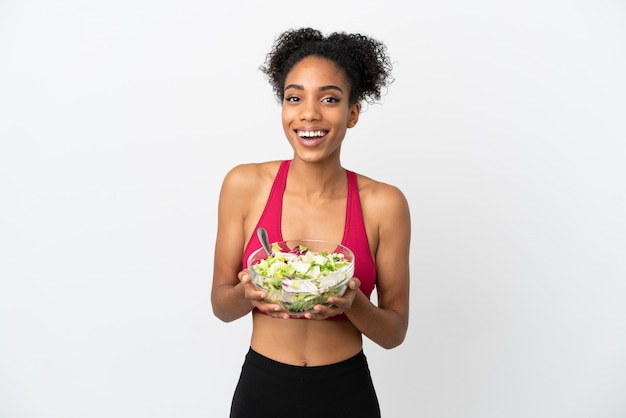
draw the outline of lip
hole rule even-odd
[[[329,131],[325,129],[308,127],[306,128],[302,128],[294,129],[294,134],[296,137],[298,142],[304,146],[309,147],[313,147],[317,146],[323,142],[324,142],[329,132]],[[324,132],[324,135],[320,136],[311,137],[311,138],[299,136],[298,132],[315,132],[320,131]]]
[[[326,140],[326,138],[328,135],[328,131],[324,129],[297,129],[293,131],[296,138],[300,144],[306,147],[315,147],[319,145]],[[323,131],[325,135],[317,136],[309,138],[298,135],[298,132],[303,132],[301,131],[310,132]]]

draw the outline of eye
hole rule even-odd
[[[300,101],[300,98],[296,96],[286,96],[284,99],[285,102],[296,102]]]
[[[322,98],[322,102],[327,103],[339,103],[340,100],[334,97],[327,97],[323,99]]]

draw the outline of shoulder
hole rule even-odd
[[[258,163],[250,163],[240,164],[230,169],[226,174],[223,181],[223,189],[239,191],[255,190],[267,183],[272,183],[282,161],[278,160]]]
[[[408,202],[403,192],[396,186],[357,174],[357,178],[363,218],[372,249],[372,253],[380,255],[388,252],[399,251],[407,247],[410,240],[411,220]],[[385,249],[382,253],[380,248],[382,242]],[[377,264],[382,263],[377,258]]]
[[[261,212],[273,183],[275,177],[281,163],[281,161],[267,161],[269,162],[240,164],[230,169],[225,176],[222,185],[219,199],[220,217],[223,219],[231,219],[238,218],[239,215],[244,218],[251,213]]]
[[[370,178],[361,174],[357,174],[357,179],[362,206],[370,211],[379,211],[386,212],[390,210],[401,211],[408,211],[408,203],[406,197],[402,191],[396,186]]]

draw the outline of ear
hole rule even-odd
[[[357,123],[359,118],[361,106],[360,103],[356,103],[351,106],[351,107],[349,111],[349,114],[347,126],[349,128],[353,128]]]

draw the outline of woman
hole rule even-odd
[[[215,315],[227,323],[251,313],[253,326],[250,346],[232,402],[231,418],[332,416],[365,418],[380,416],[379,404],[362,347],[363,335],[386,349],[394,348],[403,342],[408,328],[410,216],[406,198],[398,188],[343,169],[340,159],[341,148],[346,132],[358,123],[362,103],[380,100],[382,89],[392,82],[390,61],[383,43],[360,34],[335,33],[325,36],[311,28],[285,31],[278,37],[261,70],[266,74],[282,107],[282,128],[293,151],[292,160],[245,164],[234,167],[225,177],[220,194],[211,305]],[[267,228],[271,242],[301,238],[324,239],[344,244],[356,254],[355,273],[344,296],[330,298],[331,306],[315,305],[315,311],[295,319],[277,305],[264,302],[265,293],[255,288],[245,267],[248,255],[261,246],[255,231],[260,226]],[[375,286],[378,299],[376,305],[369,300]]]

